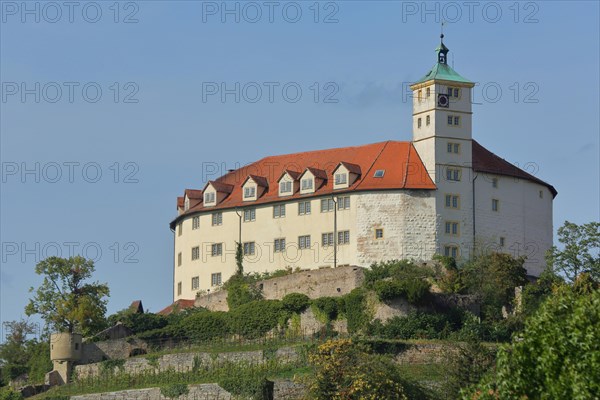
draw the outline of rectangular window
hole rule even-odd
[[[418,93],[418,101],[421,102],[422,100],[422,90],[419,90]]]
[[[322,236],[322,246],[325,247],[331,246],[334,245],[333,240],[334,240],[334,236],[332,232],[328,233],[323,233]]]
[[[177,261],[177,265],[180,266],[182,265],[182,253],[180,252],[179,251]]]
[[[499,210],[499,200],[495,199],[492,199],[492,211],[498,212]]]
[[[335,184],[337,185],[346,184],[347,182],[347,174],[345,173],[340,173],[335,175]]]
[[[180,282],[178,282],[177,287],[177,294],[179,297],[182,293],[182,283]]]
[[[292,182],[290,181],[282,181],[284,182],[280,182],[280,192],[283,193],[290,193],[292,190]]]
[[[460,170],[456,168],[447,168],[446,173],[448,182],[449,181],[460,181]]]
[[[444,249],[444,255],[448,257],[450,257],[457,258],[459,255],[459,250],[457,246],[445,246]]]
[[[321,211],[322,213],[326,212],[330,212],[334,210],[334,203],[333,199],[321,199]]]
[[[447,123],[448,125],[452,125],[453,123],[453,116],[449,115],[447,118]]]
[[[350,240],[350,233],[347,229],[346,231],[342,231],[338,232],[338,245],[341,245],[348,244]]]
[[[492,180],[492,184],[493,188],[498,188],[498,180],[497,178],[493,178]]]
[[[310,235],[304,235],[298,237],[298,243],[299,249],[305,249],[310,248],[311,244],[311,239]]]
[[[252,186],[253,187],[248,187],[244,188],[244,198],[250,198],[255,197],[256,193],[256,188]]]
[[[447,235],[458,236],[459,234],[459,223],[457,222],[456,222],[449,221],[445,222],[445,232]]]
[[[543,198],[543,192],[541,189],[539,192],[539,198]]]
[[[209,193],[205,193],[204,198],[204,202],[207,203],[211,203],[215,202],[215,192],[207,192]]]
[[[243,249],[244,255],[254,255],[255,253],[255,242],[245,242],[243,245]]]
[[[246,222],[255,221],[256,217],[256,209],[248,209],[244,210],[243,218],[244,222]]]
[[[194,216],[192,220],[192,229],[195,230],[199,228],[200,222],[200,217],[198,216]]]
[[[460,94],[459,88],[453,88],[449,87],[448,90],[448,96],[451,97],[458,98]]]
[[[377,178],[383,178],[385,173],[385,170],[376,170],[374,174],[374,177]]]
[[[418,118],[417,123],[419,130],[421,127],[422,123],[422,119],[420,118]]]
[[[298,214],[301,215],[306,215],[311,214],[311,201],[302,201],[298,203]]]
[[[430,88],[426,88],[426,97],[429,98],[430,96],[431,91]]]
[[[211,254],[213,257],[222,255],[222,243],[216,243],[211,245]]]
[[[279,238],[274,240],[274,252],[285,252],[286,242],[285,238]]]
[[[458,116],[454,116],[454,124],[455,126],[459,126],[460,124],[460,117]]]
[[[191,281],[191,289],[193,290],[197,290],[199,287],[199,277],[197,276],[195,277],[193,277]]]
[[[458,209],[459,207],[459,195],[447,194],[445,196],[445,206],[448,208],[453,208]]]
[[[313,188],[313,179],[311,178],[305,178],[307,179],[302,179],[301,186],[302,190],[308,190]]]
[[[283,205],[275,205],[273,208],[273,218],[281,218],[285,217],[286,213],[285,208],[285,204],[281,204]]]
[[[447,142],[447,152],[450,153],[459,154],[460,148],[460,144],[458,143]]]
[[[350,196],[344,196],[342,197],[338,197],[338,210],[342,210],[349,209],[350,207]]]
[[[504,237],[500,237],[500,246],[503,247],[505,246],[505,239]]]
[[[197,247],[193,247],[192,250],[191,259],[194,260],[198,260],[200,257],[200,251],[199,246],[195,246]]]
[[[456,98],[460,97],[460,92],[458,88],[454,88],[454,97]]]
[[[217,212],[212,214],[212,225],[215,226],[222,225],[222,221],[223,215],[222,217],[222,212]]]
[[[379,228],[375,230],[375,239],[382,239],[384,236],[384,232],[382,228]]]
[[[218,286],[222,284],[222,277],[221,273],[215,273],[211,274],[211,285],[214,286]]]
[[[182,227],[183,223],[182,222],[178,224],[178,236],[181,236],[182,234]]]

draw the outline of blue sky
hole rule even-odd
[[[499,155],[552,183],[559,191],[554,210],[555,229],[566,220],[583,223],[599,219],[599,7],[597,2],[475,2],[471,10],[462,2],[343,1],[335,2],[275,2],[245,2],[157,1],[117,2],[79,2],[71,11],[63,3],[1,2],[0,59],[2,93],[0,117],[2,176],[0,217],[2,249],[0,295],[1,321],[19,319],[29,296],[28,288],[41,282],[32,269],[41,256],[74,251],[97,259],[97,280],[108,282],[112,291],[109,313],[124,308],[133,300],[142,299],[145,307],[157,312],[172,299],[172,235],[167,225],[176,214],[175,201],[185,188],[200,188],[215,169],[223,171],[269,155],[411,138],[411,99],[403,92],[408,83],[422,77],[434,63],[442,17],[449,21],[444,28],[451,62],[460,74],[476,82],[473,137]],[[234,92],[239,81],[239,103],[231,93],[222,98],[210,91],[223,85]]]

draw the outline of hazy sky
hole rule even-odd
[[[271,2],[135,1],[129,2],[1,2],[0,74],[2,93],[0,118],[2,175],[1,198],[1,321],[22,317],[29,287],[41,281],[34,273],[35,263],[47,255],[78,253],[97,259],[97,279],[108,282],[112,292],[108,312],[115,312],[138,298],[153,312],[171,303],[173,236],[167,224],[176,216],[176,198],[187,188],[202,188],[207,178],[215,178],[220,172],[269,155],[393,140],[411,140],[411,100],[405,91],[408,84],[426,74],[435,62],[434,48],[439,44],[440,19],[449,21],[444,27],[450,62],[460,74],[476,82],[472,136],[494,152],[554,185],[560,193],[553,204],[555,229],[566,220],[581,223],[599,219],[599,2],[403,2],[399,1]]]

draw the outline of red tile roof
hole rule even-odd
[[[205,187],[204,191],[208,185],[212,185],[217,192],[230,193],[234,190],[234,185],[233,185],[221,180],[224,177],[222,177],[215,181],[209,181]],[[241,183],[243,182],[238,182]]]
[[[268,179],[264,177],[255,175],[249,175],[245,182],[244,183],[246,182],[248,178],[250,178],[259,186],[264,187],[268,187],[269,185]]]
[[[184,206],[184,197],[177,197],[177,208],[183,208]]]
[[[175,309],[180,310],[193,307],[195,306],[195,300],[181,299],[179,299],[173,303],[157,313],[158,314],[163,315],[167,315],[172,313]]]
[[[326,195],[334,192],[332,179],[327,179],[342,161],[355,170],[361,170],[361,176],[347,189],[335,191],[339,192],[362,190],[409,189],[437,189],[411,142],[387,141],[360,146],[330,149],[267,157],[224,175],[211,183],[216,188],[230,194],[215,207],[206,207],[201,203],[192,207],[182,215],[196,212],[281,201],[286,201],[295,198]],[[324,185],[310,195],[301,195],[297,192],[284,198],[279,197],[277,182],[286,170],[293,176],[303,172],[308,168],[317,176],[325,179]],[[242,184],[250,174],[264,177],[268,183],[268,188],[258,200],[251,202],[243,202]],[[379,169],[386,171],[383,178],[374,178],[373,173]]]
[[[278,179],[277,182],[279,182],[283,176],[287,173],[293,180],[298,180],[302,173],[300,172],[294,171],[287,169],[285,170],[284,170]]]
[[[359,165],[346,162],[343,161],[339,163],[342,165],[350,172],[359,175],[361,174],[361,169]]]
[[[187,189],[186,188],[185,193],[189,199],[202,199],[203,193],[203,191],[201,190]]]
[[[501,175],[514,177],[535,182],[545,186],[549,189],[555,198],[557,194],[557,190],[551,185],[510,163],[488,150],[474,140],[472,142],[472,151],[473,157],[472,166],[474,171],[478,172]]]

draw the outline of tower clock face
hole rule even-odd
[[[449,98],[447,94],[438,94],[438,97],[437,104],[439,107],[448,108],[449,106]]]

